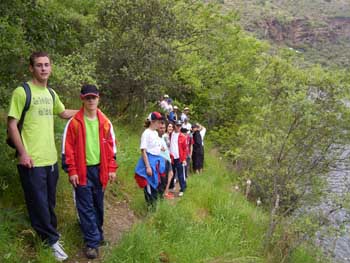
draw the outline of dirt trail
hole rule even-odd
[[[119,241],[124,233],[131,229],[132,225],[137,221],[137,219],[133,212],[129,207],[126,200],[116,202],[114,197],[112,201],[112,195],[106,195],[105,199],[105,203],[104,230],[105,240],[108,241],[108,245],[104,246],[99,249],[99,256],[96,260],[87,259],[84,254],[82,250],[78,251],[76,255],[70,257],[67,262],[74,263],[103,262],[103,256],[105,252],[112,247],[116,246]]]

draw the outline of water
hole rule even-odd
[[[338,161],[335,166],[334,170],[327,175],[327,184],[325,197],[321,203],[317,208],[327,215],[328,222],[327,226],[323,226],[317,234],[316,244],[322,248],[326,255],[332,258],[332,262],[343,263],[347,262],[350,263],[350,200],[346,201],[345,202],[346,194],[350,193],[350,146],[343,152],[342,157],[343,161]]]

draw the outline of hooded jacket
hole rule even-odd
[[[83,186],[87,185],[87,175],[86,152],[85,148],[86,140],[86,132],[84,118],[84,110],[82,107],[80,111],[69,120],[64,130],[62,144],[62,166],[69,176],[78,175],[79,181],[79,185]],[[99,176],[103,189],[106,187],[109,179],[108,173],[117,171],[118,166],[116,162],[116,142],[112,124],[106,116],[98,109],[97,114],[99,125],[100,155],[100,172]]]

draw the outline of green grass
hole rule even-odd
[[[170,202],[162,200],[154,213],[148,213],[142,190],[136,184],[134,178],[134,167],[140,155],[139,142],[142,130],[131,129],[114,123],[118,142],[118,182],[107,187],[107,195],[111,195],[118,200],[127,200],[132,210],[140,217],[142,222],[135,225],[129,233],[125,234],[119,245],[108,252],[103,261],[108,262],[177,262],[182,263],[191,262],[206,262],[210,263],[223,262],[269,262],[263,252],[262,243],[268,220],[267,216],[263,210],[246,201],[240,193],[232,192],[232,185],[237,179],[233,173],[225,169],[225,163],[219,160],[215,154],[210,152],[210,146],[206,145],[205,173],[191,176],[188,181],[188,189],[183,198]],[[14,162],[8,161],[0,169],[0,178],[5,178],[6,189],[2,189],[0,193],[0,262],[55,262],[50,250],[38,238],[30,226],[22,191]],[[61,170],[57,191],[57,205],[56,212],[58,219],[58,228],[67,253],[74,256],[83,246],[83,240],[78,224],[72,197],[72,189],[66,174]],[[303,248],[294,253],[290,262],[317,262],[310,251]],[[56,128],[58,132],[57,139],[57,148],[60,149],[60,133],[64,126],[65,121],[57,121]],[[10,158],[13,153],[5,150],[3,158]]]
[[[165,257],[171,262],[224,262],[229,259],[233,262],[263,262],[261,237],[264,235],[267,219],[266,215],[244,200],[240,194],[231,193],[231,177],[224,168],[224,164],[218,161],[216,157],[207,154],[205,172],[200,175],[191,176],[188,181],[188,189],[183,198],[178,199],[176,203],[165,201],[160,202],[156,212],[150,215],[144,223],[139,224],[128,234],[124,238],[120,245],[107,257],[106,262],[158,262]]]

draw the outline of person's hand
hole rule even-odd
[[[114,172],[109,172],[108,177],[109,175],[109,182],[112,183],[116,180],[116,173]]]
[[[73,175],[69,177],[69,180],[70,182],[73,186],[75,189],[79,184],[79,179],[78,175]]]
[[[184,166],[188,165],[187,164],[186,160],[182,162],[182,165]]]
[[[28,168],[30,168],[34,167],[34,163],[30,156],[27,154],[25,153],[19,156],[19,164],[24,166]]]
[[[152,171],[151,167],[146,167],[146,172],[148,176],[152,176]]]

